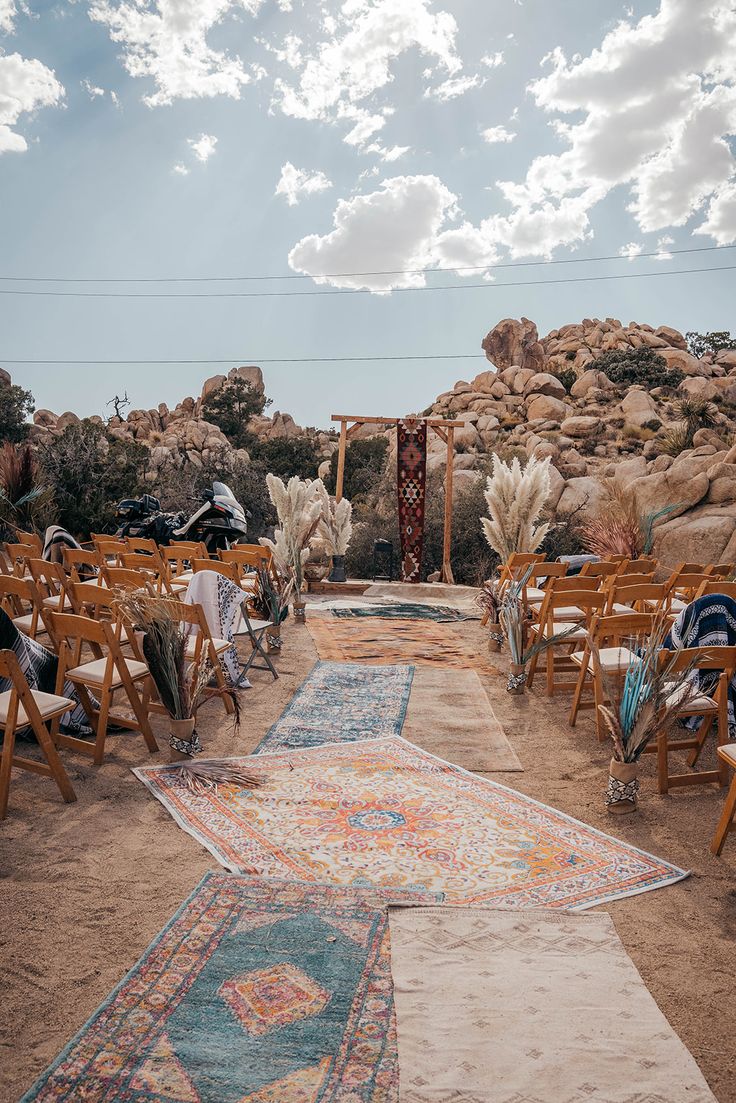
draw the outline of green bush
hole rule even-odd
[[[266,407],[271,404],[271,400],[246,380],[237,376],[206,396],[202,404],[202,414],[205,419],[219,427],[221,431],[236,448],[250,448],[256,439],[247,426],[250,418],[261,415]]]
[[[562,385],[567,393],[569,394],[578,377],[576,371],[570,368],[567,368],[552,372]]]
[[[315,441],[308,437],[300,435],[292,438],[277,438],[253,443],[248,449],[255,465],[286,480],[295,475],[305,479],[312,479],[316,477],[320,461],[320,455]]]
[[[736,349],[736,337],[732,337],[729,331],[715,331],[703,334],[691,330],[686,335],[687,342],[690,353],[700,359],[708,353],[716,354],[721,351]]]
[[[7,443],[18,443],[24,440],[28,433],[28,426],[25,420],[35,409],[34,398],[30,391],[25,390],[17,385],[0,382],[0,444]]]
[[[250,465],[229,454],[226,462],[214,459],[200,468],[188,463],[180,467],[172,463],[159,470],[155,485],[150,488],[161,500],[162,508],[166,511],[182,510],[188,514],[196,507],[193,499],[198,499],[204,490],[211,488],[213,481],[224,481],[231,489],[235,497],[252,515],[248,520],[248,542],[256,543],[259,537],[267,534],[276,522],[276,515],[268,493],[265,479],[266,471],[258,466]]]
[[[666,360],[650,348],[626,350],[613,350],[603,353],[592,366],[601,371],[617,386],[627,386],[638,384],[651,388],[662,386],[675,387],[683,380],[684,374],[678,369],[668,369]]]
[[[386,437],[380,436],[361,440],[349,441],[346,448],[343,496],[355,503],[369,495],[384,474],[389,441]],[[330,473],[324,481],[329,493],[334,494],[336,490],[338,455],[336,450],[331,457]]]
[[[79,538],[88,539],[90,532],[109,531],[114,523],[117,503],[122,498],[137,496],[147,489],[144,479],[149,457],[148,448],[134,442],[116,440],[109,436],[105,428],[87,419],[69,426],[40,445],[38,458],[42,481],[50,488],[57,507],[57,522]]]

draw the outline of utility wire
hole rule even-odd
[[[372,295],[378,293],[410,293],[480,289],[501,289],[511,287],[521,287],[616,280],[630,280],[736,270],[736,265],[679,270],[669,270],[640,273],[624,273],[542,280],[470,283],[377,289],[352,288],[335,291],[324,290],[310,291],[207,292],[123,292],[41,291],[0,288],[0,296],[65,297],[107,299],[209,299],[281,297],[309,297],[326,296],[339,297],[353,295]]]
[[[139,360],[43,360],[21,359],[0,359],[0,364],[45,365],[76,365],[80,366],[93,365],[212,365],[240,363],[246,362],[254,364],[329,363],[416,361],[472,359],[476,360],[482,358],[482,352],[465,354],[434,354],[425,356],[415,355],[380,356],[312,357],[282,358],[267,358],[238,356],[227,359],[208,359],[202,360],[186,359],[178,360],[174,359],[162,360],[149,359]]]
[[[485,264],[427,268],[329,273],[320,273],[315,276],[303,273],[292,273],[281,275],[210,276],[204,277],[96,277],[0,276],[0,281],[30,283],[35,282],[72,283],[180,283],[266,281],[279,280],[299,280],[319,278],[341,278],[367,276],[427,274],[437,272],[458,272],[530,267],[615,261],[624,261],[707,252],[736,248],[736,244],[670,249],[639,253],[632,256],[619,254],[594,257],[577,257],[548,260],[509,262],[489,262]]]

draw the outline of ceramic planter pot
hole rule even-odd
[[[609,767],[609,778],[606,796],[606,803],[609,813],[618,815],[636,812],[638,806],[637,798],[639,789],[638,770],[638,762],[631,763],[621,762],[615,759],[611,759]]]
[[[170,762],[187,761],[191,756],[186,750],[182,749],[185,745],[191,745],[193,740],[195,725],[195,717],[177,720],[170,718],[169,722],[170,738]]]
[[[515,695],[521,695],[525,693],[527,674],[525,666],[511,662],[509,666],[509,674],[506,688],[508,693]]]
[[[493,653],[497,653],[501,651],[504,637],[499,623],[491,621],[488,625],[489,630],[488,645],[489,651]]]
[[[332,557],[332,569],[327,581],[342,583],[347,581],[345,566],[345,555],[336,555]]]
[[[266,642],[269,653],[277,653],[281,651],[283,641],[281,635],[281,624],[271,626],[266,631]]]
[[[304,623],[306,618],[306,603],[300,600],[294,600],[293,605],[293,609],[294,619],[296,623]]]

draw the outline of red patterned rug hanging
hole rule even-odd
[[[403,582],[420,582],[421,574],[425,505],[427,426],[422,420],[406,419],[397,421],[398,465],[398,502],[402,576]]]

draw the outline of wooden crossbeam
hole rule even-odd
[[[369,416],[347,415],[336,415],[332,414],[330,419],[335,422],[345,423],[349,422],[361,424],[374,424],[395,425],[401,420],[410,420],[393,417],[388,418]],[[465,422],[458,420],[452,420],[441,418],[428,418],[420,417],[412,420],[422,421],[427,425],[432,427],[437,426],[458,428],[464,426]]]

